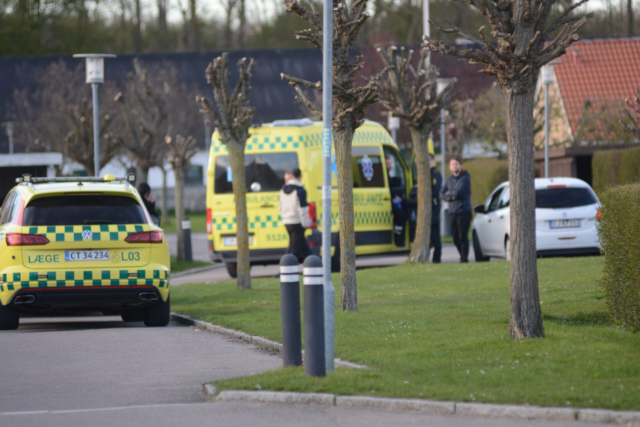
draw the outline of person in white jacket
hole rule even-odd
[[[301,263],[307,256],[311,255],[311,251],[304,235],[305,229],[311,225],[311,220],[308,214],[307,192],[300,181],[301,177],[301,172],[297,167],[289,173],[285,174],[285,184],[280,193],[279,206],[282,221],[286,228],[289,235],[289,245],[287,250],[287,254],[292,254],[296,256]]]

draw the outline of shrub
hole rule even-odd
[[[593,189],[599,195],[603,194],[607,189],[614,186],[640,182],[640,147],[636,147],[623,150],[616,150],[602,151],[595,153],[592,160],[593,182]]]
[[[599,238],[605,254],[604,274],[601,282],[606,294],[606,303],[612,321],[616,324],[632,328],[636,331],[640,330],[640,183],[614,187],[603,193],[600,199],[601,203],[598,225]]]

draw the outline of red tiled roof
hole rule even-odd
[[[597,105],[608,101],[618,103],[622,106],[625,98],[633,97],[640,86],[640,38],[619,38],[615,39],[597,39],[581,41],[568,48],[567,53],[557,60],[563,62],[554,66],[555,73],[563,103],[567,114],[573,136],[576,136],[584,110],[585,101],[589,100]]]

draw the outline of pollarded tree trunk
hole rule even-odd
[[[509,151],[509,175],[511,199],[510,204],[510,232],[509,241],[511,260],[511,299],[510,336],[517,339],[541,337],[545,337],[539,300],[536,254],[535,214],[534,161],[533,115],[535,80],[532,84],[524,85],[528,89],[519,91],[505,85],[503,92],[506,104]]]
[[[247,216],[246,195],[246,184],[244,154],[244,145],[240,145],[234,142],[227,144],[233,180],[232,184],[236,209],[236,216],[237,262],[237,287],[240,289],[251,289],[251,284],[250,262],[249,249],[249,237]]]
[[[149,168],[143,165],[139,164],[136,167],[136,178],[137,182],[141,183],[143,182],[148,183],[148,176]]]
[[[337,129],[334,125],[333,133],[335,142],[339,203],[340,255],[342,297],[342,311],[358,311],[357,296],[356,271],[354,216],[352,148],[351,143],[354,131],[347,123],[345,126]]]
[[[415,160],[417,168],[417,212],[416,233],[411,252],[409,257],[409,261],[417,263],[425,263],[429,261],[430,249],[430,239],[432,210],[433,206],[432,201],[432,187],[428,143],[428,131],[422,130],[411,127],[412,142],[415,150]]]
[[[182,223],[185,219],[184,204],[184,169],[180,166],[174,166],[175,186],[175,214],[176,222],[177,244],[177,255],[178,261],[186,261],[186,248],[185,244],[184,231],[182,228]]]

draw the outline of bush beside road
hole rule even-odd
[[[603,258],[546,259],[539,261],[540,289],[547,339],[513,342],[508,335],[509,297],[509,264],[503,262],[483,264],[409,265],[358,271],[360,312],[342,314],[339,309],[340,288],[336,289],[336,357],[373,367],[368,371],[341,369],[323,379],[307,379],[302,369],[282,369],[264,374],[215,383],[219,389],[280,390],[463,401],[639,410],[640,403],[640,335],[609,325],[599,281],[602,275]],[[238,292],[233,282],[179,286],[172,290],[172,310],[192,317],[281,342],[278,279],[255,279],[252,290]],[[339,283],[337,274],[332,281]]]

